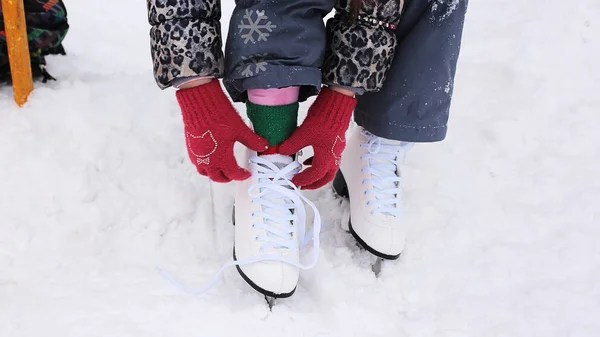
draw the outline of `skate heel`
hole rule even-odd
[[[338,170],[332,184],[334,192],[340,196],[342,197],[349,198],[349,193],[347,184],[341,170]]]

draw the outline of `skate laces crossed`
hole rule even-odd
[[[253,213],[252,217],[261,217],[265,220],[260,223],[254,223],[252,227],[265,230],[265,235],[257,236],[255,240],[263,242],[260,249],[264,254],[241,260],[230,260],[222,266],[209,283],[201,289],[191,289],[184,286],[165,270],[157,268],[158,272],[166,279],[182,291],[196,295],[204,294],[213,287],[227,268],[234,266],[242,266],[267,261],[278,261],[306,270],[313,268],[318,262],[320,246],[321,217],[316,206],[310,200],[303,196],[299,189],[290,181],[301,169],[301,164],[297,161],[293,161],[289,164],[281,168],[274,163],[260,156],[255,156],[249,159],[251,167],[258,178],[258,182],[252,185],[248,192],[252,198],[252,202],[262,205],[262,211]],[[313,258],[311,264],[305,265],[285,257],[278,253],[283,249],[296,251],[308,245],[312,241],[313,245],[312,254]],[[306,213],[304,203],[308,204],[313,211],[314,215],[313,228],[309,233],[305,233]],[[297,225],[293,225],[294,221]]]
[[[366,167],[362,168],[362,172],[366,172],[371,175],[371,179],[366,179],[361,183],[372,185],[373,189],[366,189],[365,195],[375,195],[375,200],[368,201],[367,205],[376,207],[371,214],[382,214],[390,216],[399,217],[402,210],[397,206],[401,203],[402,179],[399,172],[398,161],[401,155],[406,159],[407,154],[414,145],[414,143],[401,142],[388,140],[378,137],[365,130],[361,132],[368,140],[360,144],[361,148],[368,148],[368,153],[363,155],[360,159],[366,159],[370,164]]]
[[[300,218],[306,219],[306,212],[302,201],[290,185],[290,180],[301,170],[301,165],[295,161],[281,169],[271,161],[258,157],[250,158],[250,164],[259,182],[251,186],[248,192],[252,199],[252,203],[261,205],[262,211],[253,213],[251,217],[261,217],[264,221],[252,224],[252,228],[265,230],[265,235],[257,236],[256,240],[263,243],[260,248],[260,252],[285,249],[295,251],[300,250],[300,243],[304,241],[304,234],[305,230],[303,221],[299,221]],[[299,226],[293,226],[294,221]]]

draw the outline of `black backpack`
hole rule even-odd
[[[55,79],[48,74],[45,68],[46,63],[45,56],[52,54],[65,54],[62,42],[68,31],[69,27],[67,19],[67,12],[62,0],[24,0],[24,4],[27,30],[32,68],[32,72],[34,79],[39,79],[44,82]],[[2,14],[2,6],[0,2],[0,82],[10,83],[10,70],[7,53],[6,36],[4,29],[4,18]]]

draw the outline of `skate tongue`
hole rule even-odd
[[[294,159],[290,156],[283,155],[279,154],[264,154],[260,156],[260,157],[269,161],[274,164],[274,165],[280,169],[284,168],[294,161]],[[287,186],[285,187],[291,189],[291,187]]]
[[[287,166],[288,165],[293,162],[293,158],[291,156],[287,156],[279,154],[265,154],[260,156],[263,158],[271,162],[276,165],[280,169]]]

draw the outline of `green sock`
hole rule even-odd
[[[297,124],[299,104],[295,103],[281,106],[265,106],[254,104],[248,101],[246,104],[247,108],[247,114],[254,128],[254,132],[268,141],[270,146],[275,146],[279,145],[289,138],[296,129]]]

